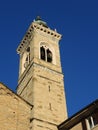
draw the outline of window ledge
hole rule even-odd
[[[91,130],[98,130],[98,124],[94,126]]]

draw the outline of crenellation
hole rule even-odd
[[[23,48],[26,49],[30,42],[33,37],[33,34],[34,32],[32,28],[33,27],[29,28],[27,32],[21,42],[17,49],[17,53],[19,54],[23,52]]]

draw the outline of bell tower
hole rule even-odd
[[[30,122],[31,130],[57,130],[57,125],[59,124],[66,119],[67,119],[67,113],[65,97],[64,88],[64,84],[62,71],[60,59],[59,44],[60,38],[61,40],[61,35],[54,30],[52,30],[48,27],[47,23],[43,21],[40,17],[37,17],[31,24],[20,44],[17,49],[17,52],[20,56],[19,78],[18,82],[17,93],[19,95],[27,101],[33,105],[33,109],[31,113],[31,117]]]

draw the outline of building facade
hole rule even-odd
[[[33,106],[20,97],[18,97],[20,96],[14,93],[4,85],[5,84],[0,83],[0,130],[30,130],[30,125],[31,111],[33,108]]]
[[[58,126],[58,129],[61,130],[98,130],[98,100],[95,100],[94,102],[87,106],[83,109],[71,117],[66,120]]]
[[[98,130],[95,127],[98,123],[98,103],[96,100],[96,104],[92,110],[92,105],[84,109],[70,118],[68,118],[67,113],[66,98],[65,94],[63,76],[61,64],[60,57],[59,43],[61,39],[61,34],[60,34],[55,30],[50,29],[47,24],[47,23],[43,21],[40,17],[37,17],[31,24],[17,49],[17,53],[18,53],[20,57],[19,62],[20,60],[19,69],[19,76],[18,81],[17,92],[16,94],[4,85],[5,84],[0,83],[0,130],[70,130],[90,130],[94,128],[94,130]],[[87,128],[86,126],[87,123]]]
[[[1,104],[6,100],[5,104],[6,107],[8,107],[8,111],[4,111],[2,114],[3,110],[3,106],[4,108],[3,104],[1,108],[0,115],[2,116],[0,124],[2,123],[2,125],[0,125],[0,130],[8,130],[8,127],[12,124],[13,126],[9,128],[12,130],[58,130],[57,126],[66,119],[67,119],[67,112],[65,96],[64,85],[63,77],[60,58],[59,46],[59,42],[61,38],[61,35],[54,30],[52,30],[48,27],[47,23],[41,20],[38,16],[31,24],[21,42],[17,49],[17,53],[19,54],[20,58],[19,73],[19,77],[17,89],[17,94],[15,94],[1,83],[2,88],[6,88],[4,89],[13,95],[5,93],[7,94],[7,101],[5,96],[3,96],[3,92],[1,90],[1,96],[5,99],[1,101]],[[15,102],[12,104],[8,102],[10,102]],[[6,116],[9,117],[7,121]],[[18,109],[14,110],[14,107]],[[5,116],[4,115],[3,117],[4,113],[6,113]]]

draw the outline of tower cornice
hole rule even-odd
[[[45,27],[41,25],[36,22],[32,22],[29,28],[21,42],[17,49],[17,53],[20,54],[22,51],[23,50],[26,48],[28,47],[26,46],[28,46],[30,42],[33,37],[35,31],[41,32],[42,34],[42,32],[46,34],[51,37],[53,37],[58,40],[60,40],[62,36],[62,35],[56,32],[56,30],[52,30],[49,28]]]
[[[47,68],[45,65],[41,65],[38,63],[37,63],[36,59],[33,59],[30,64],[29,64],[27,68],[23,73],[19,79],[18,84],[19,85],[22,81],[31,68],[32,66],[38,68],[42,69],[40,70],[46,71],[52,73],[61,75],[62,79],[64,77],[63,73],[57,70],[52,69],[47,66]],[[18,87],[17,86],[17,88],[18,88]]]
[[[56,30],[52,30],[49,28],[47,28],[43,26],[38,24],[39,23],[33,22],[33,27],[37,30],[45,33],[58,39],[59,41],[61,38],[61,34],[57,33]]]

